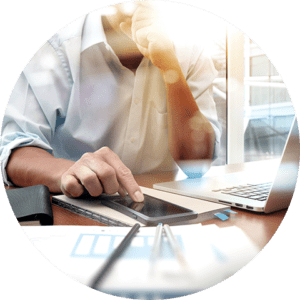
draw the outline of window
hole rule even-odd
[[[286,140],[295,114],[291,100],[282,79],[275,68],[264,53],[249,38],[244,37],[245,42],[244,51],[245,74],[244,79],[245,86],[244,111],[244,162],[280,157],[283,151]]]
[[[295,113],[291,100],[281,77],[264,52],[246,36],[235,28],[227,25],[227,64],[228,68],[227,77],[228,104],[227,157],[227,163],[234,163],[254,161],[265,159],[277,158],[281,156]]]

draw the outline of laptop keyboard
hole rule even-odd
[[[267,200],[268,195],[271,188],[272,182],[267,182],[269,183],[255,184],[249,184],[241,186],[236,186],[228,188],[223,189],[213,190],[213,192],[220,192],[224,194],[229,194],[229,195],[241,197],[250,199],[252,200],[263,201]]]

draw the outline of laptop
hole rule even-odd
[[[258,168],[255,172],[238,172],[217,176],[205,176],[201,178],[190,178],[182,180],[155,184],[153,187],[156,189],[173,193],[225,204],[247,210],[268,213],[280,210],[288,207],[292,198],[296,184],[299,165],[300,144],[299,143],[299,133],[296,118],[294,118],[282,155],[278,168],[274,172],[274,169],[267,170]]]

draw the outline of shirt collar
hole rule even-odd
[[[81,46],[81,52],[92,46],[100,43],[104,43],[108,51],[113,51],[107,41],[103,26],[101,17],[105,13],[101,10],[96,10],[86,15],[82,29]],[[144,60],[148,61],[150,67],[153,63],[145,57],[144,57],[142,61],[143,62]]]
[[[98,43],[105,42],[103,43],[107,44],[107,42],[105,34],[102,23],[101,18],[102,13],[100,9],[90,13],[86,16],[83,27],[82,32],[81,48],[81,52],[82,52],[86,49]]]

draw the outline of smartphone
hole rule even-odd
[[[144,202],[134,202],[129,195],[124,197],[117,195],[110,195],[102,194],[100,197],[102,204],[120,212],[148,226],[154,226],[160,223],[168,224],[178,222],[186,221],[197,218],[198,214],[194,211],[160,199],[144,194]]]

